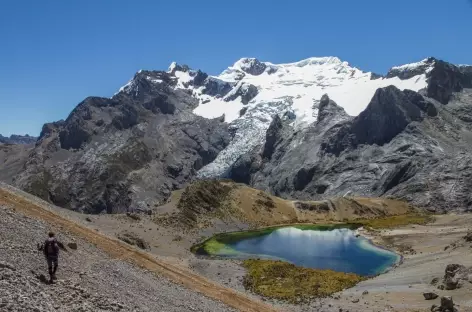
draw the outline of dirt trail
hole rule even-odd
[[[52,211],[44,205],[35,203],[27,198],[31,196],[21,196],[21,191],[14,191],[0,186],[0,203],[7,205],[19,212],[31,217],[43,220],[59,228],[63,231],[68,231],[73,234],[81,237],[90,243],[95,245],[107,253],[112,257],[130,262],[156,274],[162,275],[177,283],[206,296],[212,299],[218,300],[232,307],[241,311],[253,312],[266,311],[280,311],[272,306],[256,300],[234,290],[222,286],[190,271],[183,267],[159,259],[145,252],[136,249],[120,241],[78,224]]]

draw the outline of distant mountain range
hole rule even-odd
[[[418,206],[438,211],[452,210],[465,211],[472,209],[472,66],[451,64],[431,57],[417,63],[393,67],[385,76],[362,71],[335,57],[322,57],[286,64],[275,64],[251,58],[242,58],[216,77],[173,62],[167,71],[141,70],[111,98],[89,97],[79,104],[65,120],[44,125],[36,145],[19,153],[14,167],[0,166],[0,178],[56,204],[70,209],[95,213],[105,212],[112,213],[134,210],[148,210],[167,201],[172,191],[183,187],[192,180],[202,178],[229,178],[286,198],[301,199],[323,199],[342,195],[387,196],[404,199]]]
[[[0,134],[0,143],[9,144],[31,144],[36,142],[37,138],[38,137],[35,137],[27,135],[12,135],[9,137],[5,137]]]

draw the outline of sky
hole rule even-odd
[[[253,57],[274,63],[292,62],[314,56],[336,56],[363,70],[384,74],[391,66],[414,62],[433,56],[458,64],[472,64],[472,0],[324,0],[239,0],[235,1],[209,0],[99,0],[62,1],[58,0],[17,0],[0,2],[0,113],[2,117],[0,124],[0,135],[25,134],[38,135],[44,123],[65,119],[74,107],[88,96],[110,97],[140,69],[166,70],[171,62],[175,61],[216,75],[242,57]]]

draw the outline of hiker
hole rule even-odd
[[[45,242],[43,248],[44,254],[47,260],[49,274],[50,276],[50,283],[52,283],[56,278],[55,274],[58,266],[59,246],[57,241],[53,232],[49,232],[48,236],[49,236],[47,240]]]

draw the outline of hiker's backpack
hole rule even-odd
[[[48,240],[46,243],[45,248],[45,252],[47,256],[49,256],[56,255],[57,253],[58,248],[56,240]]]

